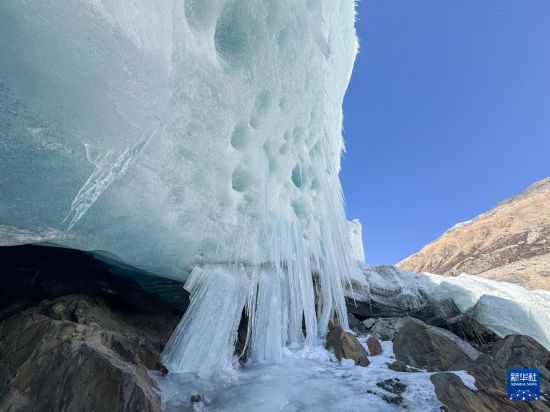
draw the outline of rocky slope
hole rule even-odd
[[[144,411],[199,410],[215,401],[212,396],[196,390],[195,382],[188,382],[191,396],[177,390],[174,400],[159,385],[160,375],[167,371],[159,361],[160,354],[187,303],[187,296],[181,294],[181,284],[105,263],[88,253],[65,249],[22,246],[0,250],[0,411]],[[364,367],[375,387],[371,395],[380,397],[388,409],[403,410],[418,395],[409,375],[428,369],[437,399],[447,411],[490,411],[547,410],[550,406],[550,352],[529,336],[511,335],[503,339],[487,333],[471,318],[448,305],[444,307],[445,316],[440,315],[440,307],[428,302],[419,310],[402,310],[351,305],[350,324],[357,336],[344,330],[334,321],[326,343],[338,359],[347,358]],[[513,367],[535,367],[541,371],[543,396],[536,402],[513,403],[508,400],[505,391],[506,369]],[[458,371],[473,381],[475,388],[456,377]],[[385,364],[381,353],[393,346],[393,353]],[[380,368],[393,371],[383,379]],[[213,311],[213,328],[218,315]],[[246,403],[247,399],[239,399],[239,405]]]
[[[165,368],[159,362],[160,353],[178,321],[188,300],[179,283],[161,279],[118,266],[109,265],[88,253],[67,249],[26,245],[0,248],[0,399],[0,411],[161,411],[161,397],[148,371],[165,372]],[[151,284],[154,293],[141,287],[139,282]]]
[[[150,370],[165,371],[158,359],[163,346],[178,318],[156,315],[125,314],[115,309],[103,298],[77,295],[70,295],[50,301],[44,301],[33,307],[11,316],[0,324],[0,410],[12,411],[51,410],[84,410],[159,411],[161,407],[161,398],[149,374]]]
[[[550,178],[546,178],[528,187],[523,193],[505,200],[489,211],[478,216],[470,221],[458,224],[416,253],[398,263],[399,267],[416,272],[423,271],[453,276],[462,273],[476,274],[485,278],[516,283],[530,289],[543,289],[550,290]]]

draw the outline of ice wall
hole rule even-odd
[[[51,0],[5,0],[0,3],[0,229],[3,245],[43,239],[76,248],[105,250],[134,265],[167,276],[184,279],[193,267],[217,264],[226,267],[227,280],[235,278],[236,267],[242,265],[283,275],[288,289],[288,341],[302,341],[301,323],[304,316],[309,342],[323,334],[330,316],[344,313],[342,283],[351,268],[350,244],[338,175],[343,144],[341,135],[342,103],[356,52],[353,0],[270,0],[154,0],[77,0],[66,2]],[[196,282],[207,282],[216,271],[208,269]],[[257,305],[264,305],[260,290]],[[260,288],[262,281],[250,280]]]

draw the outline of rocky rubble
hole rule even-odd
[[[453,313],[452,307],[443,308],[450,317],[445,318],[440,308],[427,305],[421,311],[417,311],[414,315],[424,317],[425,321],[444,326],[443,328],[409,316],[393,317],[367,318],[369,329],[365,332],[371,339],[392,340],[396,360],[387,367],[393,371],[411,373],[422,371],[432,372],[430,379],[434,385],[437,397],[442,403],[442,410],[451,411],[513,411],[550,410],[550,352],[531,337],[522,335],[510,335],[502,339],[486,334],[485,328],[476,325],[468,318],[468,314]],[[512,402],[507,397],[507,372],[508,368],[537,368],[541,374],[541,400],[533,402]],[[466,384],[457,373],[470,375],[475,382],[474,388]],[[390,403],[399,402],[400,394],[385,400]],[[460,336],[448,329],[454,329]]]
[[[68,249],[28,245],[0,248],[1,271],[0,276],[0,411],[159,411],[161,407],[160,395],[147,371],[166,372],[159,362],[160,353],[178,321],[187,298],[179,283],[144,274],[120,264],[115,266],[95,258],[92,254]],[[149,291],[142,287],[139,282],[151,284]]]
[[[525,368],[539,366],[542,375],[548,376],[548,351],[529,337],[508,337],[495,344],[491,352],[494,357],[481,353],[469,344],[448,331],[425,323],[416,319],[406,318],[393,338],[395,358],[412,366],[434,372],[447,371],[465,371],[475,378],[476,391],[468,387],[454,373],[436,373],[430,377],[435,387],[438,398],[450,411],[514,411],[547,410],[550,406],[550,394],[543,389],[544,400],[532,402],[513,402],[507,399],[507,368],[513,364],[517,367]],[[530,356],[525,346],[526,340],[531,347],[538,349]]]
[[[114,269],[85,257],[67,256],[68,251],[58,252],[62,254],[61,259],[28,257],[25,262],[16,264],[8,259],[3,261],[9,270],[0,277],[0,411],[70,410],[87,411],[109,410],[132,411],[160,411],[162,400],[149,371],[165,374],[166,370],[159,362],[160,352],[182,314],[174,309],[181,300],[177,284],[164,280],[153,284],[163,295],[152,295],[131,279],[139,279],[143,282],[155,282],[141,275],[113,276]],[[385,341],[392,340],[395,360],[391,356],[381,364],[395,373],[395,377],[377,382],[386,402],[403,409],[407,388],[402,374],[429,370],[438,400],[450,411],[507,411],[550,410],[550,354],[542,345],[528,336],[510,335],[502,339],[488,335],[465,314],[461,314],[450,305],[428,303],[412,313],[414,317],[395,311],[393,317],[350,315],[351,332],[345,331],[336,323],[331,324],[325,345],[340,359],[351,359],[359,366],[380,365],[380,357],[368,359],[381,353]],[[511,402],[506,397],[506,369],[511,368],[531,368],[541,371],[543,400],[534,402]],[[456,371],[463,371],[475,380],[474,388],[457,376]],[[205,404],[200,396],[189,400],[188,406]],[[82,282],[69,282],[76,271],[81,276]],[[246,327],[238,340],[242,347],[246,340]],[[72,260],[72,270],[64,265]],[[170,303],[166,296],[173,296],[174,300]]]

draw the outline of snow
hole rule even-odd
[[[354,1],[242,0],[196,1],[156,0],[75,0],[70,2],[5,0],[0,3],[0,195],[0,220],[3,245],[42,240],[80,249],[101,250],[142,269],[181,280],[194,273],[187,285],[194,296],[192,305],[164,356],[175,370],[192,370],[204,376],[215,367],[226,368],[230,358],[233,333],[244,305],[251,316],[251,349],[257,360],[281,359],[281,342],[299,347],[315,346],[325,334],[329,319],[336,314],[346,326],[343,285],[355,267],[338,174],[342,149],[342,103],[357,49]],[[200,326],[208,316],[208,303],[225,312],[218,320],[219,336]],[[198,362],[197,353],[210,357]],[[306,335],[302,334],[302,317],[305,321]]]
[[[475,384],[475,377],[471,375],[465,371],[455,371],[451,372],[453,373],[460,378],[463,384],[468,388],[473,391],[477,391],[478,389]]]
[[[337,361],[331,353],[321,347],[297,350],[284,349],[283,360],[276,364],[258,363],[254,362],[238,370],[228,371],[208,380],[200,379],[193,373],[171,373],[165,376],[155,375],[156,380],[160,387],[163,404],[167,411],[191,409],[190,396],[199,393],[203,400],[202,404],[193,407],[213,411],[248,411],[252,410],[273,411],[362,411],[366,409],[380,411],[395,411],[402,410],[404,405],[411,410],[439,411],[441,403],[437,399],[433,385],[430,380],[431,373],[422,371],[417,373],[396,372],[388,369],[388,364],[395,362],[391,341],[382,341],[382,355],[368,357],[371,363],[368,367],[357,366],[350,360]],[[393,405],[382,399],[383,394],[392,399],[395,395],[375,385],[387,379],[397,379],[407,386],[402,396],[404,401],[402,406]],[[365,346],[367,337],[363,336],[359,339]]]

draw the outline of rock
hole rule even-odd
[[[546,370],[550,369],[550,352],[534,339],[528,336],[512,334],[506,337],[492,345],[492,348],[489,354],[501,368],[536,368],[540,370]]]
[[[382,348],[380,343],[378,339],[372,336],[370,336],[367,340],[367,345],[369,353],[371,356],[380,355],[382,352]]]
[[[159,411],[161,407],[160,397],[147,370],[166,371],[159,361],[160,352],[178,320],[173,314],[142,314],[112,306],[106,299],[97,297],[71,295],[44,302],[13,314],[0,323],[0,410],[82,410]]]
[[[190,396],[190,401],[191,403],[195,403],[202,402],[202,397],[199,393]]]
[[[388,379],[381,382],[377,382],[376,385],[385,391],[386,391],[397,396],[395,396],[384,394],[381,395],[382,399],[389,403],[397,406],[401,405],[403,401],[403,397],[401,395],[406,389],[406,385],[399,382],[398,378],[394,379]]]
[[[397,318],[379,318],[374,324],[369,331],[369,333],[379,339],[384,341],[388,340],[392,340],[395,334],[402,324],[405,318]]]
[[[352,313],[354,315],[363,318],[367,318],[372,317],[376,318],[383,317],[400,317],[407,316],[409,313],[414,311],[414,309],[408,309],[397,306],[393,306],[379,302],[373,299],[365,301],[354,300],[350,298],[346,298],[346,302],[348,313]],[[408,302],[404,303],[405,307]]]
[[[388,403],[398,406],[402,404],[403,400],[403,397],[398,395],[399,396],[390,396],[383,394],[382,397],[382,399]]]
[[[528,336],[522,335],[509,335],[493,345],[489,354],[494,360],[498,366],[504,369],[523,368],[534,368],[539,370],[541,378],[541,391],[545,398],[550,401],[550,352],[534,339]]]
[[[476,386],[478,390],[474,391],[465,386],[461,379],[453,373],[449,372],[440,372],[432,375],[430,379],[435,388],[437,398],[446,406],[447,410],[451,412],[474,411],[520,411],[545,410],[540,402],[513,402],[508,400],[505,393],[506,385],[498,393],[490,388],[486,391],[484,386],[476,380]]]
[[[354,335],[343,330],[340,326],[332,324],[327,337],[326,346],[327,349],[333,349],[334,353],[339,360],[344,358],[353,360],[357,366],[368,366],[370,363],[368,359],[368,353]]]
[[[352,314],[348,312],[348,321],[350,329],[356,333],[361,334],[365,334],[367,331],[367,329],[362,322],[358,319]]]
[[[385,390],[394,394],[401,395],[406,389],[406,385],[400,382],[401,381],[397,378],[390,378],[392,379],[388,379],[381,382],[377,382],[376,385],[381,388]]]
[[[452,299],[434,300],[429,299],[420,310],[411,315],[415,318],[419,319],[430,325],[440,327],[448,330],[462,339],[467,341],[477,349],[483,352],[487,352],[493,343],[501,339],[497,335],[478,322],[475,318],[473,308],[463,313],[460,310]]]
[[[396,361],[389,365],[388,366],[389,369],[398,372],[419,372],[419,370],[415,368],[409,366],[405,363],[401,361]]]
[[[481,353],[449,331],[436,327],[428,325],[419,320],[411,318],[406,318],[393,339],[394,351],[396,359],[418,368],[426,369],[430,371],[464,370],[474,363]]]
[[[368,318],[362,321],[362,322],[364,326],[368,329],[369,329],[376,323],[376,319],[372,318]]]
[[[548,410],[547,406],[540,401],[526,403],[518,402],[511,402],[507,397],[507,371],[487,355],[481,353],[449,331],[433,326],[428,325],[416,319],[407,318],[393,338],[394,350],[397,359],[407,364],[433,371],[465,371],[474,377],[477,391],[473,391],[464,385],[461,379],[452,373],[437,373],[431,376],[431,380],[435,387],[438,399],[447,406],[449,411],[513,411]]]

